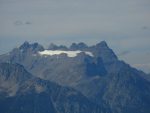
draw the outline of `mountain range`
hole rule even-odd
[[[112,49],[110,49],[105,41],[103,41],[93,46],[89,46],[83,43],[74,43],[69,47],[62,45],[59,46],[52,43],[46,50],[41,44],[35,43],[31,44],[25,41],[20,47],[14,49],[6,54],[0,55],[0,111],[3,111],[3,113],[42,113],[150,113],[150,76],[132,67],[128,64],[123,61],[119,60],[115,54]]]

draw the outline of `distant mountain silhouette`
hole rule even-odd
[[[48,49],[43,48],[39,43],[30,44],[26,42],[18,48],[13,49],[9,54],[5,54],[0,56],[0,62],[17,63],[24,66],[26,70],[30,72],[33,75],[40,78],[40,79],[54,82],[64,87],[70,87],[82,93],[86,98],[93,103],[98,105],[102,112],[115,113],[150,113],[150,81],[149,76],[143,72],[136,69],[127,64],[123,61],[119,60],[115,54],[112,49],[110,49],[106,42],[104,41],[92,46],[88,46],[82,42],[83,43],[73,43],[70,47],[62,46],[64,45],[58,46],[54,44],[50,44]],[[82,51],[73,57],[69,57],[65,54],[67,53],[42,55],[38,53],[45,50],[51,50],[51,52],[64,51],[74,53],[72,52]],[[91,55],[85,53],[87,52],[93,54]],[[81,113],[80,111],[75,113]]]

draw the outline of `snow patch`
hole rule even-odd
[[[79,53],[83,52],[88,55],[92,57],[94,56],[91,52],[83,51],[77,50],[79,51],[69,51],[55,50],[45,50],[38,53],[41,55],[51,56],[54,55],[59,55],[64,53],[67,54],[68,57],[76,57]]]

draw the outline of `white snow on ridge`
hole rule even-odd
[[[56,50],[45,50],[38,53],[41,55],[51,56],[54,55],[59,55],[63,53],[67,54],[68,57],[76,57],[79,53],[83,52],[88,55],[93,57],[94,56],[91,52],[83,51],[77,50],[79,51],[70,51]]]

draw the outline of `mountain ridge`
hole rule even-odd
[[[71,48],[63,49],[61,50],[65,51],[74,51],[78,50],[91,52],[94,56],[90,56],[82,52],[73,57],[69,57],[65,54],[52,55],[46,56],[37,54],[40,50],[31,46],[38,44],[30,44],[29,48],[24,52],[17,48],[13,50],[7,55],[0,55],[0,62],[5,62],[18,63],[22,65],[31,73],[35,76],[39,77],[42,79],[54,82],[64,87],[71,87],[80,92],[95,104],[102,105],[103,108],[108,110],[111,113],[145,113],[150,112],[150,110],[148,107],[150,104],[150,82],[146,74],[132,67],[128,64],[123,61],[119,60],[111,48],[110,49],[105,40],[99,43],[92,46],[88,46],[83,43],[76,44],[76,43],[72,44]],[[54,51],[61,47],[53,45]],[[35,46],[38,47],[40,46]],[[46,49],[42,50],[43,51]]]

